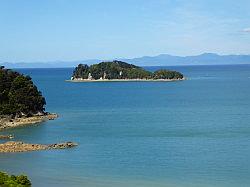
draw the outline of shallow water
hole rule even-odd
[[[15,174],[24,173],[29,175],[35,187],[51,186],[96,187],[163,187],[167,186],[186,187],[208,187],[212,186],[233,187],[250,187],[250,87],[250,65],[241,65],[239,66],[202,66],[168,67],[182,72],[188,77],[188,81],[174,82],[112,82],[90,83],[72,83],[63,81],[70,77],[73,69],[24,69],[18,70],[31,76],[46,98],[47,102],[47,111],[59,113],[60,117],[56,120],[29,127],[9,130],[3,133],[10,133],[15,135],[15,140],[36,143],[53,143],[67,141],[74,141],[79,143],[78,147],[71,149],[22,153],[0,154],[0,169]],[[151,71],[160,67],[149,67]]]

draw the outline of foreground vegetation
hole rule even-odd
[[[44,106],[46,103],[45,99],[42,95],[41,93],[33,83],[30,77],[29,76],[25,76],[17,72],[7,69],[5,69],[2,65],[0,68],[0,115],[7,115],[20,116],[24,115],[31,116],[34,114],[40,113],[44,113]]]
[[[140,67],[120,61],[113,61],[111,62],[103,62],[89,66],[85,64],[79,64],[75,69],[73,73],[72,79],[95,79],[93,80],[102,79],[183,79],[183,75],[180,73],[176,71],[166,70],[160,70],[153,72],[147,71]]]
[[[31,185],[31,183],[27,176],[21,175],[20,176],[10,175],[6,174],[8,173],[0,172],[0,186],[3,187],[30,187]]]

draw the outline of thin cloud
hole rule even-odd
[[[245,32],[250,33],[250,28],[246,28],[241,31]]]

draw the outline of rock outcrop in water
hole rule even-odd
[[[38,144],[32,144],[26,143],[19,141],[10,141],[0,144],[0,153],[20,152],[36,151],[41,150],[58,149],[62,149],[71,148],[77,146],[78,144],[73,142],[69,142],[53,144],[48,145]]]
[[[15,137],[12,135],[0,135],[0,139],[13,139]]]
[[[66,143],[62,143],[52,144],[48,145],[48,149],[64,149],[74,147],[78,145],[77,143],[71,142],[64,142]]]

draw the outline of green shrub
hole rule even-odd
[[[30,187],[31,185],[31,183],[27,176],[22,175],[18,176],[14,176],[14,175],[9,176],[7,173],[1,172],[0,173],[0,186],[3,187]]]
[[[153,74],[153,78],[156,79],[182,79],[183,77],[184,76],[180,73],[176,71],[164,70],[157,70],[159,71],[155,71]]]

